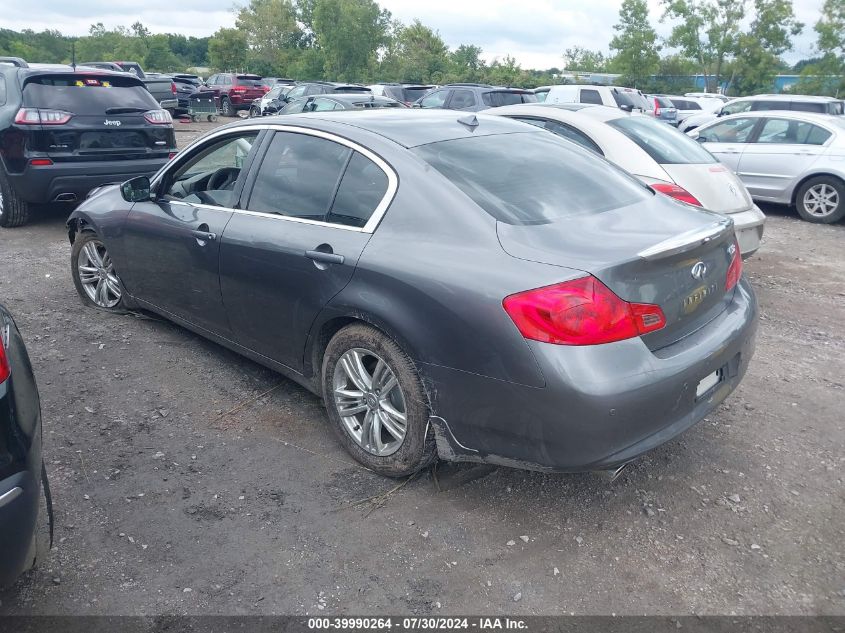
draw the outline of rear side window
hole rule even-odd
[[[772,118],[765,121],[757,139],[756,143],[785,144],[823,145],[832,134],[821,127],[806,122]]]
[[[688,100],[684,100],[672,98],[671,100],[677,109],[684,110],[701,110],[701,107],[699,103],[694,101]]]
[[[373,162],[358,152],[354,152],[342,179],[330,211],[326,218],[327,222],[363,228],[386,194],[388,187],[388,178],[384,171]]]
[[[537,97],[532,93],[515,92],[505,91],[495,91],[482,93],[482,100],[484,104],[493,107],[499,107],[507,105],[512,105],[526,103],[532,103],[537,102]]]
[[[791,110],[789,101],[781,100],[777,100],[767,101],[761,100],[752,102],[751,110],[754,111]]]
[[[7,93],[5,76],[0,73],[0,105],[4,105],[6,103]]]
[[[412,150],[495,219],[510,224],[545,224],[557,219],[575,215],[592,214],[633,204],[650,197],[645,187],[633,178],[592,153],[586,152],[550,133],[530,132],[463,138],[424,145]]]
[[[827,113],[827,103],[821,103],[809,102],[793,101],[790,110],[797,111],[820,113]],[[778,109],[784,109],[783,107]]]
[[[834,115],[841,115],[845,114],[845,102],[840,101],[836,102],[828,103],[828,113]]]
[[[419,105],[424,108],[442,108],[446,100],[449,91],[444,90],[442,91],[437,91],[423,98]]]
[[[70,74],[61,75],[36,76],[27,81],[23,90],[23,102],[25,106],[55,109],[81,115],[104,115],[109,108],[139,108],[143,111],[160,108],[158,103],[143,85],[139,84],[138,79],[119,76]]]
[[[723,106],[721,112],[726,115],[751,111],[753,102],[745,100],[746,101],[737,101],[728,103]]]
[[[411,103],[419,99],[432,89],[429,87],[406,87],[401,90],[402,94],[401,96],[395,96],[391,94],[390,96],[399,100],[403,100],[407,103]]]
[[[618,130],[641,148],[659,164],[712,164],[718,161],[697,142],[684,134],[669,126],[645,116],[628,116],[608,121],[608,125]]]
[[[600,105],[603,103],[600,95],[597,90],[587,89],[582,89],[580,93],[580,102],[583,103],[596,104]],[[614,98],[616,98],[619,104],[619,99],[614,92]]]
[[[256,211],[306,219],[323,221],[328,212],[341,176],[353,150],[329,140],[304,134],[277,132],[260,166],[247,208]]]

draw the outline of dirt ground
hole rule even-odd
[[[762,313],[757,352],[744,383],[718,411],[679,438],[636,462],[612,485],[593,475],[549,475],[499,468],[465,483],[443,471],[442,492],[428,472],[402,486],[356,466],[336,443],[317,398],[274,373],[174,325],[156,319],[110,315],[84,308],[73,290],[62,208],[28,227],[0,232],[0,300],[12,311],[27,342],[41,389],[47,462],[56,504],[56,545],[49,560],[0,596],[0,614],[406,614],[504,613],[521,614],[845,614],[845,336],[845,225],[818,226],[799,221],[791,210],[770,207],[764,247],[745,266],[757,291]],[[209,126],[176,124],[181,145]]]

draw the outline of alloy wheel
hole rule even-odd
[[[112,260],[105,247],[99,240],[90,240],[80,250],[77,259],[77,269],[81,286],[90,300],[100,307],[107,308],[113,308],[121,301],[122,293],[119,278],[115,272]]]
[[[404,394],[394,372],[384,360],[371,351],[363,348],[354,348],[343,354],[336,364],[333,379],[333,393],[336,408],[346,430],[362,449],[374,455],[382,457],[390,455],[398,450],[404,441],[407,429],[406,404]]]
[[[806,212],[814,216],[821,217],[825,217],[835,212],[839,206],[840,202],[839,192],[832,186],[825,183],[819,183],[809,188],[804,195],[803,200],[803,204]]]

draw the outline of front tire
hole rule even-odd
[[[74,284],[81,299],[86,305],[108,311],[120,313],[125,312],[124,289],[105,245],[95,233],[86,231],[77,235],[71,251],[71,270]]]
[[[843,219],[845,215],[845,183],[837,178],[830,176],[819,176],[808,180],[797,191],[795,203],[799,216],[804,220],[815,223],[831,224]]]
[[[31,205],[20,197],[17,192],[13,188],[1,166],[0,167],[0,227],[10,228],[22,226],[27,223],[30,217]]]
[[[375,328],[360,323],[344,327],[329,342],[324,357],[322,371],[323,395],[329,418],[341,443],[356,460],[373,471],[392,477],[402,477],[415,473],[432,463],[437,456],[433,432],[429,427],[430,410],[421,379],[412,361],[394,341]]]

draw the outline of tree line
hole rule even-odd
[[[692,89],[691,75],[702,75],[710,92],[726,85],[731,95],[770,91],[775,74],[792,71],[801,73],[798,91],[819,94],[845,94],[845,1],[824,0],[818,20],[809,27],[797,21],[791,0],[663,0],[658,20],[671,26],[669,37],[661,39],[654,28],[646,0],[623,0],[608,53],[577,47],[565,48],[560,67],[541,70],[524,69],[510,56],[488,62],[477,44],[446,45],[438,32],[416,20],[404,25],[374,0],[251,0],[234,10],[232,24],[203,39],[176,34],[152,34],[142,23],[107,30],[102,23],[92,25],[87,36],[71,38],[54,29],[41,32],[0,30],[0,53],[43,62],[69,62],[74,46],[76,61],[134,60],[155,71],[174,71],[206,66],[218,71],[246,71],[270,76],[362,82],[389,81],[423,83],[478,82],[529,87],[562,82],[561,72],[622,74],[619,83],[655,92],[679,92]],[[806,28],[814,30],[816,55],[791,67],[782,58],[793,47],[792,41]]]

